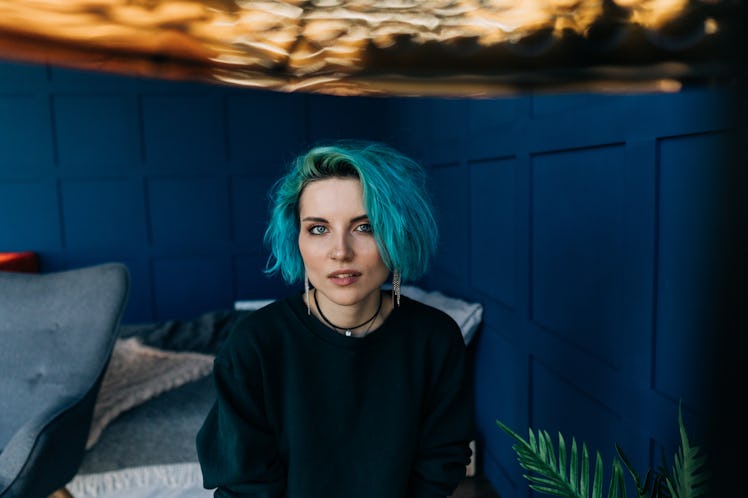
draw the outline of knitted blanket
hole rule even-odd
[[[118,339],[116,343],[97,398],[86,448],[90,449],[98,440],[106,426],[122,413],[160,394],[205,376],[211,372],[213,359],[212,355],[190,352],[181,352],[167,351],[144,345],[138,337],[132,337],[127,339]]]

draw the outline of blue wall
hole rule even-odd
[[[669,95],[546,95],[484,101],[403,99],[394,103],[393,120],[400,146],[430,166],[442,234],[439,256],[426,284],[485,304],[484,324],[475,344],[476,399],[483,468],[503,497],[525,496],[529,489],[511,449],[511,440],[495,426],[498,418],[524,436],[528,425],[583,440],[603,454],[607,482],[617,441],[641,471],[659,466],[663,447],[671,463],[679,438],[677,427],[678,401],[683,399],[685,424],[696,444],[706,443],[711,404],[708,396],[717,308],[713,298],[721,271],[722,229],[719,222],[728,156],[729,96],[724,90],[696,89]]]
[[[524,435],[528,425],[579,437],[610,461],[617,440],[640,468],[659,464],[661,446],[672,456],[677,442],[677,403],[683,399],[687,426],[698,443],[709,415],[707,392],[714,305],[710,300],[720,250],[714,213],[719,207],[728,118],[726,94],[719,89],[696,89],[668,95],[547,95],[485,100],[328,97],[278,94],[219,87],[132,79],[42,67],[0,65],[0,251],[33,250],[40,253],[44,272],[109,260],[125,261],[133,274],[133,292],[125,320],[130,322],[192,317],[210,310],[230,307],[235,299],[270,298],[289,291],[283,284],[260,274],[267,255],[260,243],[266,216],[265,192],[287,160],[316,140],[343,136],[387,140],[427,165],[443,237],[435,266],[424,285],[484,304],[484,324],[472,346],[480,443],[479,463],[504,498],[528,495],[508,437],[495,426],[498,418]]]
[[[279,279],[267,279],[261,271],[268,256],[261,243],[267,212],[266,191],[292,157],[317,140],[341,137],[378,138],[387,108],[381,99],[350,98],[343,101],[328,97],[240,91],[230,88],[126,78],[34,66],[1,65],[0,76],[0,251],[31,250],[40,253],[43,272],[114,260],[125,262],[132,272],[133,290],[124,321],[137,322],[178,318],[190,319],[205,311],[232,308],[234,300],[276,297],[289,291]]]

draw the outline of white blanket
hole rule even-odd
[[[75,498],[211,498],[214,490],[207,490],[202,487],[202,477],[199,464],[195,463],[177,464],[137,467],[108,472],[79,475],[74,478],[66,487]]]

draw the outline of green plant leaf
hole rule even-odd
[[[529,487],[537,492],[569,498],[589,498],[591,493],[591,498],[603,498],[603,462],[599,452],[596,452],[594,474],[592,487],[590,489],[589,460],[589,452],[585,443],[582,444],[581,466],[579,462],[578,447],[575,439],[571,438],[571,448],[567,474],[567,450],[566,441],[561,433],[558,434],[558,458],[556,458],[553,442],[549,434],[545,431],[538,430],[536,434],[530,427],[528,439],[524,439],[497,419],[497,425],[515,441],[512,447],[516,454],[520,466],[533,474],[522,475],[529,483]],[[611,478],[607,498],[626,498],[622,467],[618,460],[614,459]]]
[[[555,462],[555,456],[548,451],[548,441],[543,433],[539,431],[537,437],[530,428],[528,440],[524,439],[500,421],[496,420],[499,427],[511,437],[515,442],[512,447],[517,455],[520,466],[529,471],[539,474],[539,476],[527,475],[523,476],[530,482],[530,488],[540,492],[570,498],[587,498],[577,493],[565,476],[558,474],[558,466]]]
[[[593,489],[593,496],[602,496],[602,490],[603,482],[602,484],[603,474],[603,464],[601,456],[599,452],[596,452],[595,467],[594,473],[592,491]]]
[[[569,465],[568,481],[571,484],[572,488],[575,492],[578,491],[578,482],[576,477],[578,470],[578,449],[576,441],[573,437],[572,440],[571,452],[570,456]]]
[[[618,460],[614,459],[612,466],[612,476],[607,498],[614,498],[619,496],[622,498],[626,498],[626,493],[625,482],[622,465]]]
[[[542,431],[542,439],[544,442],[544,456],[547,463],[552,469],[554,472],[558,473],[558,466],[555,457],[555,451],[552,440],[550,436],[546,431]]]
[[[589,453],[587,448],[586,443],[582,442],[582,454],[581,475],[579,479],[579,491],[582,496],[588,496],[589,470]]]
[[[653,480],[652,480],[650,471],[648,471],[645,477],[644,483],[642,483],[640,476],[635,470],[633,466],[618,443],[615,443],[616,450],[621,460],[633,479],[637,495],[640,498],[647,498],[645,497],[653,498],[655,495],[652,490]]]
[[[595,453],[592,487],[590,489],[590,456],[586,444],[582,442],[581,459],[576,439],[572,437],[570,451],[562,434],[558,432],[558,458],[556,458],[553,442],[547,431],[538,430],[536,434],[531,427],[527,441],[497,419],[498,426],[516,441],[512,447],[517,455],[520,466],[531,473],[524,475],[532,489],[539,492],[570,498],[593,498],[603,498],[603,463],[599,452]],[[648,469],[643,480],[635,470],[620,446],[615,444],[620,461],[614,457],[607,498],[626,498],[624,466],[633,478],[638,498],[697,498],[706,496],[708,475],[705,469],[705,458],[699,454],[699,447],[690,445],[682,418],[682,409],[679,405],[678,419],[681,443],[679,450],[675,454],[672,468],[668,467],[664,449],[662,453],[662,463],[656,470]]]
[[[706,495],[707,490],[706,480],[708,476],[706,471],[704,470],[705,458],[698,455],[699,448],[696,446],[691,446],[687,436],[682,417],[682,407],[679,403],[678,419],[681,443],[680,447],[674,456],[674,464],[672,468],[672,472],[667,480],[667,484],[668,490],[673,498],[695,498]]]
[[[567,462],[566,445],[565,440],[562,434],[558,431],[559,449],[559,466],[558,470],[559,474],[563,476],[567,476]]]

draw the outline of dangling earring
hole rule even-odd
[[[311,315],[310,300],[309,292],[310,290],[310,286],[308,277],[305,270],[304,280],[305,282],[305,290],[306,300],[308,315]]]
[[[399,271],[395,270],[393,273],[392,290],[393,294],[392,295],[393,303],[393,307],[396,304],[399,308],[400,304],[400,295],[401,275]]]

